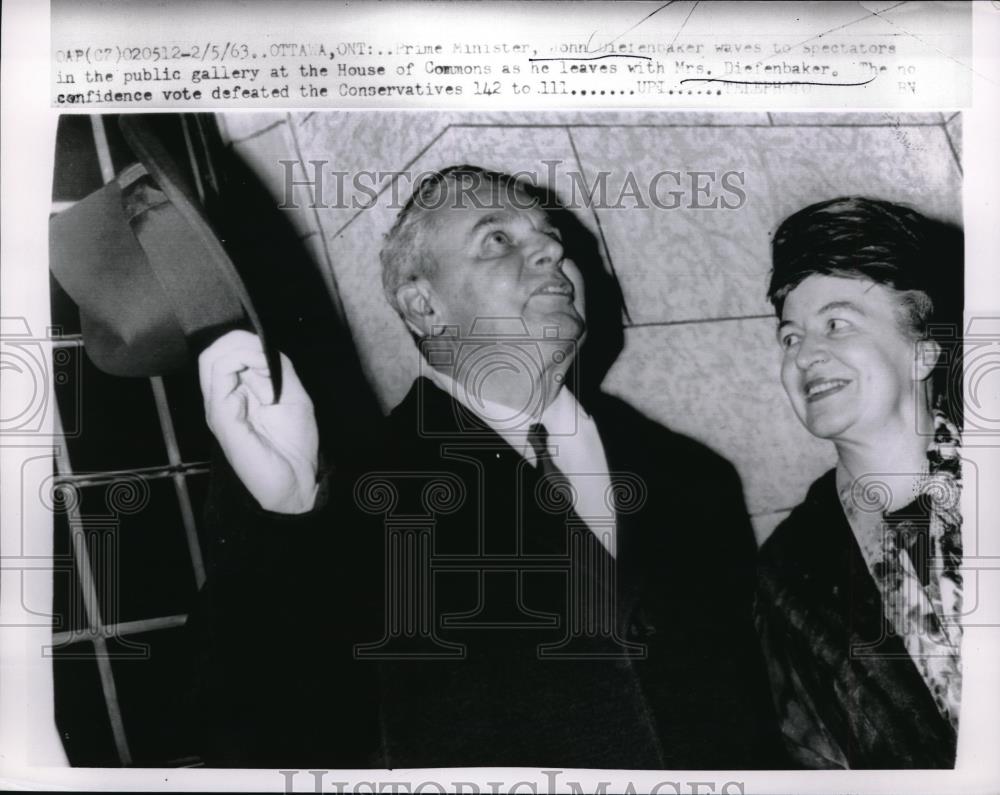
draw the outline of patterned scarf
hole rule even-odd
[[[855,480],[838,464],[837,479],[841,504],[858,541],[866,564],[882,595],[886,620],[903,642],[908,653],[920,673],[941,714],[957,729],[961,690],[961,667],[960,660],[962,595],[961,482],[960,436],[956,427],[942,413],[934,413],[934,438],[928,449],[928,471],[918,480],[914,500],[902,509],[889,513],[869,507],[880,500],[872,495],[874,480],[862,478]]]

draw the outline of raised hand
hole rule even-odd
[[[273,392],[264,352],[259,338],[251,332],[235,330],[217,340],[199,356],[199,375],[208,426],[216,437],[228,461],[246,488],[265,509],[280,513],[302,513],[313,509],[317,490],[318,450],[318,432],[312,403],[297,376],[290,361],[284,354],[280,355],[283,385],[280,402],[272,404]]]

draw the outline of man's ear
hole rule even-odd
[[[422,337],[431,336],[432,331],[431,326],[435,313],[430,286],[425,279],[418,278],[414,280],[406,282],[397,289],[396,298],[403,320],[414,333]]]
[[[942,354],[942,349],[940,343],[933,339],[922,339],[917,342],[916,347],[915,376],[916,380],[923,381],[930,377]]]

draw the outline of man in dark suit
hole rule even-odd
[[[781,766],[779,745],[751,618],[754,546],[738,479],[731,465],[693,441],[667,431],[611,397],[586,389],[586,406],[568,385],[580,383],[577,350],[584,336],[584,277],[570,256],[565,210],[549,205],[536,190],[510,176],[463,165],[432,175],[418,186],[387,238],[381,254],[384,292],[420,345],[424,372],[369,445],[338,454],[332,467],[322,467],[312,403],[284,356],[282,399],[273,404],[265,357],[256,336],[234,331],[204,351],[199,362],[208,420],[225,456],[212,500],[220,532],[203,607],[192,623],[202,637],[206,763],[220,765],[303,765],[367,767],[526,766],[737,769]]]

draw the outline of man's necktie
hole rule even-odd
[[[531,494],[525,494],[526,499],[530,500],[540,507],[548,520],[535,523],[532,539],[526,539],[529,547],[543,547],[551,553],[566,555],[569,551],[567,525],[580,523],[573,509],[573,490],[567,477],[556,465],[548,448],[548,431],[542,423],[535,423],[530,426],[526,437],[536,456],[536,469],[538,477]]]
[[[527,438],[536,455],[539,474],[544,479],[543,490],[550,494],[559,493],[559,497],[550,499],[551,506],[558,505],[561,520],[542,523],[551,527],[562,525],[562,547],[570,558],[570,574],[567,593],[566,636],[563,641],[540,648],[542,657],[599,658],[613,658],[644,655],[641,645],[629,643],[619,637],[616,627],[616,576],[614,559],[574,509],[574,492],[568,477],[556,465],[548,448],[548,431],[542,423],[529,426]],[[556,513],[555,507],[549,507],[550,513]]]
[[[548,448],[549,433],[543,423],[534,423],[529,428],[527,435],[527,440],[532,447],[536,456],[538,470],[555,485],[564,485],[571,490],[566,494],[572,494],[571,487],[565,475],[556,465]]]

